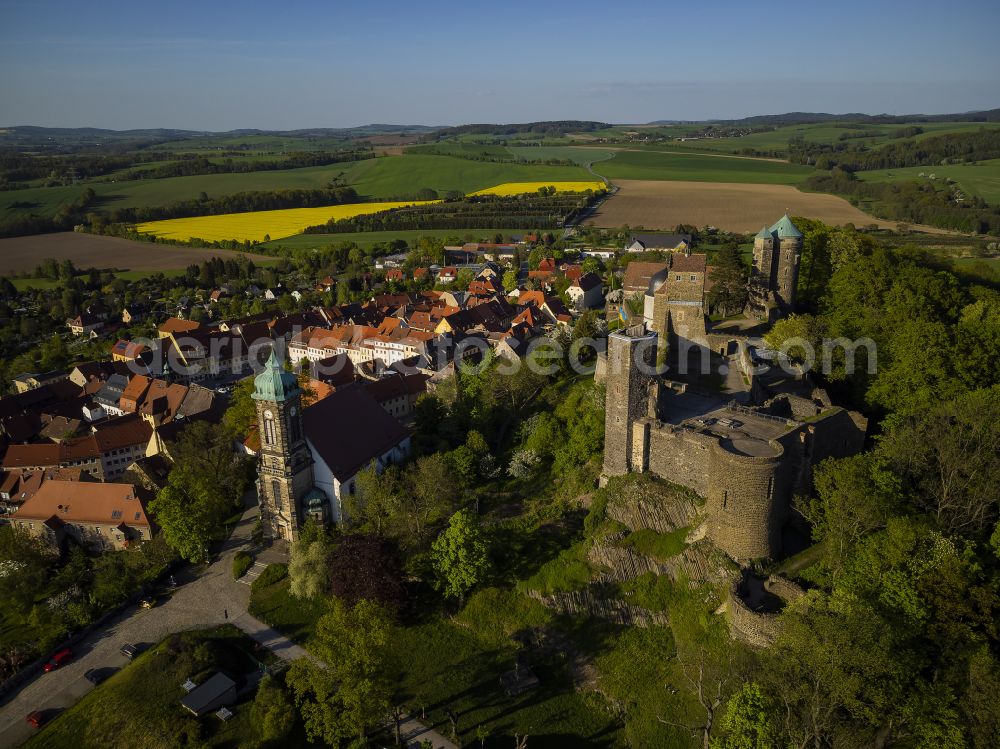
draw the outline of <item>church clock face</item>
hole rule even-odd
[[[271,410],[269,409],[265,409],[267,410],[264,410],[263,414],[266,419],[269,419],[273,418],[273,414]]]
[[[292,406],[290,409],[290,415],[295,416],[297,412],[297,410],[295,406]]]

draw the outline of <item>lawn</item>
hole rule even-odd
[[[892,182],[916,180],[939,186],[943,186],[948,178],[954,180],[963,191],[971,195],[979,196],[991,204],[1000,204],[1000,159],[979,162],[975,165],[961,164],[927,167],[915,167],[857,172],[856,176],[863,181],[878,182]],[[935,180],[929,179],[933,173]]]
[[[249,720],[249,703],[245,702],[233,707],[234,717],[224,723],[212,715],[197,719],[181,707],[178,701],[186,694],[180,685],[190,677],[198,684],[218,669],[234,677],[252,674],[260,667],[252,650],[253,642],[235,627],[227,626],[212,630],[187,632],[171,636],[137,658],[52,721],[27,742],[26,746],[53,749],[103,749],[110,747],[168,748],[195,743],[201,746],[235,748],[251,745],[256,734]],[[266,653],[258,657],[270,662],[275,657]]]
[[[731,158],[702,154],[643,150],[619,150],[613,159],[601,162],[599,170],[606,178],[613,179],[716,182],[727,183],[796,184],[814,171],[811,167],[758,159],[742,158]]]
[[[253,585],[249,613],[278,630],[296,642],[305,643],[308,639],[317,620],[325,613],[326,607],[322,600],[303,600],[290,595],[288,578],[283,576],[269,584],[262,584],[278,577],[281,572],[269,571],[273,567],[285,565],[271,565]]]
[[[510,747],[513,734],[528,735],[530,747],[590,747],[621,746],[618,723],[599,696],[574,691],[565,666],[565,653],[553,653],[544,657],[527,657],[527,662],[541,681],[540,687],[517,696],[507,696],[500,686],[499,675],[514,668],[517,652],[512,642],[503,647],[481,640],[475,630],[444,617],[430,617],[426,622],[404,628],[392,640],[392,654],[400,669],[400,687],[402,695],[419,716],[422,707],[429,722],[447,736],[451,729],[444,711],[451,710],[458,717],[458,732],[464,746],[474,745],[479,727],[487,734],[486,747]]]

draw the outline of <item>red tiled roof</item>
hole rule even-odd
[[[54,517],[65,523],[87,523],[110,524],[115,520],[127,526],[150,526],[144,502],[132,484],[125,484],[50,480],[43,483],[36,493],[21,506],[12,517],[16,520],[27,519],[46,521]]]
[[[706,264],[707,256],[704,254],[695,254],[687,255],[678,253],[673,255],[671,261],[671,271],[686,272],[699,272],[704,273],[706,269]]]

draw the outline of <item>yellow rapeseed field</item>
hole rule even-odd
[[[330,219],[344,219],[400,207],[438,201],[403,201],[348,204],[334,206],[235,213],[155,221],[142,223],[136,226],[139,232],[182,241],[197,238],[208,241],[237,240],[264,241],[265,234],[273,240],[299,234],[307,227],[326,223]]]
[[[471,193],[473,195],[487,195],[510,196],[537,192],[540,187],[555,187],[557,192],[583,192],[587,190],[600,190],[605,189],[605,183],[598,181],[550,181],[548,182],[517,182],[505,183]]]

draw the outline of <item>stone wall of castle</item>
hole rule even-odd
[[[738,447],[715,436],[690,429],[662,424],[649,416],[639,419],[633,427],[632,470],[647,470],[667,480],[689,488],[706,499],[705,512],[709,537],[735,560],[777,557],[780,552],[780,531],[787,519],[793,494],[811,491],[812,469],[822,459],[855,454],[863,446],[864,432],[852,414],[842,409],[833,409],[810,422],[796,426],[792,421],[787,433],[768,443],[760,443],[761,455],[743,454]]]
[[[758,612],[750,608],[740,595],[742,580],[736,577],[729,588],[727,594],[726,609],[731,635],[756,648],[764,648],[770,646],[779,637],[781,630],[781,621],[778,612]],[[806,594],[799,586],[784,578],[771,576],[764,583],[764,589],[787,604]]]
[[[716,440],[709,435],[701,434],[692,430],[663,425],[651,425],[649,433],[649,471],[672,482],[690,488],[701,496],[707,496],[711,469],[711,449]]]

